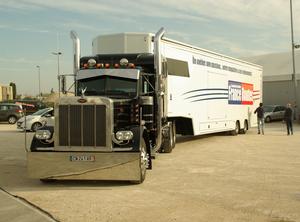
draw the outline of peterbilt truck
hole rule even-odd
[[[246,132],[248,128],[256,124],[255,117],[251,114],[262,98],[262,68],[256,65],[176,41],[164,37],[164,31],[162,27],[155,35],[148,33],[126,33],[98,36],[93,41],[93,55],[80,57],[80,42],[76,33],[72,30],[71,34],[74,44],[74,68],[75,96],[65,96],[60,98],[55,108],[55,126],[45,126],[37,131],[32,141],[30,149],[27,153],[27,160],[29,176],[45,181],[58,179],[69,180],[127,180],[139,183],[144,181],[147,169],[152,169],[152,160],[158,152],[171,153],[176,143],[176,134],[187,135],[197,135],[227,131],[233,135]]]

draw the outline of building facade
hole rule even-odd
[[[0,102],[9,100],[13,100],[13,88],[10,86],[8,86],[0,85]]]
[[[296,109],[295,110],[298,117],[300,114],[300,51],[295,51],[295,69],[297,84],[295,84],[292,68],[292,54],[291,52],[271,54],[264,55],[247,58],[244,58],[244,60],[263,66],[263,103],[267,105],[269,104],[278,105],[285,105],[290,102]]]

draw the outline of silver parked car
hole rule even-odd
[[[284,115],[286,107],[285,106],[277,105],[267,105],[263,106],[265,114],[264,112],[265,123],[266,122],[270,122],[274,120],[282,120],[284,119]]]
[[[26,127],[25,124],[25,117],[23,117],[17,121],[17,127],[18,129],[35,131],[39,128],[46,124],[53,125],[54,125],[54,109],[52,108],[44,108],[46,109],[42,109],[30,115],[26,116]]]

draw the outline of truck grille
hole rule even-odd
[[[59,105],[59,146],[92,146],[96,147],[101,146],[106,146],[106,109],[105,105]]]

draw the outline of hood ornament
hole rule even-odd
[[[85,95],[84,94],[86,91],[87,87],[83,88],[85,89],[81,89],[81,99],[80,97],[77,101],[80,103],[86,103],[87,101],[84,97]]]
[[[87,87],[83,88],[85,89],[81,89],[81,98],[84,98],[85,95],[84,95],[86,91]]]

